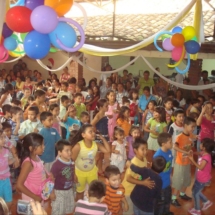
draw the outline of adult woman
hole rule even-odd
[[[93,79],[92,78],[89,82],[89,86],[93,91],[93,89],[96,85],[96,81]]]
[[[54,93],[59,93],[61,88],[61,83],[60,85],[59,79],[55,79],[54,81],[53,79],[53,89]]]
[[[51,80],[53,81],[57,79],[59,82],[59,80],[56,74],[52,73],[54,74],[51,74]]]
[[[9,84],[6,84],[0,99],[0,107],[1,107],[6,104],[11,104],[12,97],[14,90],[14,88],[12,84],[8,83]]]
[[[27,88],[29,88],[31,91],[32,94],[34,82],[33,83],[28,75],[25,79],[25,81],[23,86],[23,90]]]
[[[67,82],[71,77],[68,70],[68,67],[65,67],[63,70],[63,72],[60,77],[60,82],[62,83],[63,82]]]
[[[37,74],[37,82],[42,82],[44,85],[45,81],[44,79],[43,81],[42,75],[39,71]]]
[[[186,103],[185,99],[184,99],[182,90],[181,89],[177,89],[176,94],[176,99],[179,103],[179,107],[184,108]]]
[[[167,83],[161,78],[158,78],[158,80],[156,84],[155,84],[153,88],[154,94],[162,98],[163,100],[167,95],[167,94],[169,87]]]
[[[120,83],[121,83],[125,86],[128,80],[128,71],[127,70],[123,70],[123,75],[120,79]]]

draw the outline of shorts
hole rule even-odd
[[[176,163],[174,164],[174,168],[172,180],[172,187],[178,190],[180,190],[184,188],[189,187],[191,183],[191,169],[190,164],[186,165],[180,165]]]
[[[157,141],[158,140],[154,138],[153,139],[150,135],[147,141],[148,149],[149,150],[157,151],[160,147]]]
[[[56,199],[54,202],[53,200],[51,204],[52,208],[52,215],[62,215],[69,214],[73,213],[75,207],[75,203],[74,196],[73,188],[72,188],[68,190],[53,190],[55,191]]]
[[[12,202],[12,188],[10,180],[10,178],[7,178],[3,180],[0,179],[0,197],[2,197],[7,203]]]

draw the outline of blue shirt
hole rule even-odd
[[[54,161],[55,159],[55,143],[59,140],[61,139],[59,134],[55,128],[42,128],[39,133],[40,134],[43,136],[44,140],[45,148],[44,152],[40,157],[44,162],[45,163],[49,163]]]
[[[79,120],[69,117],[68,117],[66,122],[64,122],[65,128],[66,126],[67,132],[66,139],[69,139],[70,133],[72,130],[74,130],[78,129],[77,130],[81,127],[81,124]],[[72,128],[74,127],[71,126],[76,125],[78,126],[76,127],[75,128],[75,129]]]
[[[166,152],[162,151],[161,148],[157,150],[153,157],[155,158],[156,157],[161,156],[165,158],[166,162],[166,166],[162,173],[159,174],[161,178],[163,183],[162,184],[162,189],[164,189],[169,186],[170,186],[171,183],[170,178],[172,167],[172,160],[173,158],[171,150],[169,150]]]
[[[147,100],[145,95],[142,95],[139,100],[139,104],[138,105],[141,110],[145,111],[146,107],[151,100],[156,100],[156,98],[152,95],[151,94]]]

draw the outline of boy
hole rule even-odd
[[[57,99],[60,100],[62,96],[66,96],[70,99],[72,99],[72,96],[70,92],[68,92],[68,83],[66,82],[62,82],[61,85],[61,90],[58,94]]]
[[[74,200],[74,194],[73,190],[74,184],[74,163],[71,159],[71,144],[66,140],[60,139],[56,144],[56,149],[58,153],[58,157],[57,159],[53,164],[51,171],[52,174],[55,179],[54,189],[51,194],[50,197],[52,201],[52,215],[59,215],[70,214],[73,212],[75,203]]]
[[[7,122],[10,120],[11,116],[10,110],[12,106],[8,104],[5,104],[5,106],[4,104],[2,108],[3,116],[1,116],[0,121],[0,123]]]
[[[77,118],[80,119],[81,112],[86,111],[86,107],[84,103],[82,103],[82,94],[80,93],[76,93],[74,96],[74,102],[75,100],[74,104],[74,108],[75,107],[77,112],[76,113]]]
[[[164,105],[166,113],[166,121],[168,125],[169,128],[170,123],[171,125],[173,110],[172,111],[173,105],[173,100],[170,98],[166,98],[164,102]]]
[[[80,120],[81,126],[85,124],[88,124],[90,119],[89,113],[87,111],[83,111],[82,113],[81,111]]]
[[[23,111],[28,101],[28,99],[31,94],[31,90],[29,88],[25,88],[24,90],[24,94],[22,98],[21,99],[21,104]]]
[[[54,160],[55,160],[55,143],[60,139],[60,135],[59,134],[55,128],[52,128],[53,124],[53,117],[52,113],[48,112],[45,111],[40,114],[40,120],[43,125],[43,127],[40,131],[39,134],[41,134],[43,136],[44,140],[45,149],[43,154],[40,156],[43,161],[44,161],[44,165],[47,171],[50,172],[50,170]]]
[[[12,107],[16,106],[22,108],[21,103],[21,101],[17,99],[12,99],[11,104]]]
[[[73,215],[81,215],[85,214],[89,215],[93,215],[97,214],[102,215],[110,215],[111,213],[109,212],[106,204],[102,204],[103,201],[105,197],[106,190],[105,185],[102,181],[96,180],[95,180],[90,183],[88,191],[88,201],[80,200],[76,203],[75,214]]]
[[[180,207],[181,206],[178,201],[177,199],[177,195],[180,190],[180,198],[186,200],[190,200],[192,199],[185,194],[186,188],[190,186],[191,180],[191,176],[190,161],[188,155],[192,154],[192,148],[193,142],[192,138],[194,137],[193,132],[196,126],[196,122],[193,118],[187,117],[184,121],[184,128],[183,133],[182,133],[178,135],[174,144],[174,148],[176,151],[176,159],[175,161],[173,174],[172,181],[173,181],[172,186],[174,188],[172,198],[171,204],[176,207]]]
[[[128,211],[128,205],[126,199],[124,195],[125,190],[121,183],[121,176],[120,171],[117,166],[111,165],[105,169],[105,173],[104,173],[106,180],[106,192],[105,196],[104,203],[106,203],[110,212],[112,212],[112,215],[118,215],[122,213],[122,209],[123,207],[123,211],[126,212]],[[122,204],[123,202],[123,206],[122,208]]]
[[[147,187],[140,185],[136,185],[133,190],[130,197],[133,203],[134,210],[134,214],[141,214],[154,215],[154,210],[156,203],[160,198],[161,191],[162,187],[162,181],[160,176],[159,175],[164,169],[166,165],[166,161],[165,160],[162,156],[157,156],[159,157],[154,158],[152,162],[152,166],[151,169],[149,169],[145,167],[141,168],[136,166],[132,164],[130,168],[131,168],[131,170],[140,175],[141,175],[142,179],[148,179],[148,178],[152,179],[155,183],[155,185],[153,189],[148,189]]]
[[[156,152],[153,157],[155,158],[161,156],[165,159],[166,163],[165,169],[160,173],[160,176],[162,180],[161,203],[160,201],[159,204],[156,205],[155,210],[155,215],[173,215],[173,214],[170,210],[171,197],[172,193],[171,186],[171,180],[172,164],[172,160],[173,158],[171,148],[172,150],[172,139],[171,134],[167,133],[160,133],[158,137],[158,143],[160,147]]]
[[[41,130],[43,126],[40,121],[40,120],[37,119],[37,115],[39,114],[39,110],[37,106],[30,106],[28,110],[28,119],[21,123],[20,128],[18,132],[19,136],[19,139],[23,139],[26,134],[33,132],[37,133]]]

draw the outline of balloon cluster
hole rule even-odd
[[[6,21],[3,26],[2,37],[0,44],[0,63],[6,61],[9,55],[13,56],[20,56],[22,53],[33,59],[42,59],[50,52],[56,52],[57,49],[64,50],[68,52],[74,52],[79,50],[83,45],[85,41],[85,36],[83,28],[75,21],[71,19],[63,17],[71,8],[73,4],[73,0],[20,0],[8,10],[6,14]],[[77,36],[75,30],[71,25],[75,26],[80,33],[81,39],[77,46],[75,46],[77,40]]]
[[[176,63],[173,65],[169,65],[168,63],[168,67],[172,67],[175,68],[178,73],[183,74],[184,74],[189,71],[190,65],[190,54],[196,54],[198,53],[200,49],[200,45],[197,41],[196,32],[193,26],[187,26],[182,29],[180,26],[177,26],[173,28],[171,32],[169,31],[163,31],[156,35],[154,39],[154,44],[157,49],[158,50],[162,52],[164,48],[164,50],[169,51],[171,51],[171,57]],[[186,68],[184,70],[180,70],[177,66],[181,63],[185,56],[187,56],[187,60],[188,59]],[[162,45],[163,49],[160,48],[157,44],[157,41],[160,36],[162,36]]]

